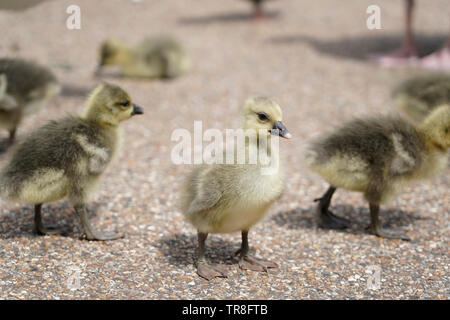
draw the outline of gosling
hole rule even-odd
[[[89,222],[85,207],[108,164],[116,153],[120,134],[118,126],[123,121],[134,115],[143,113],[142,108],[132,103],[130,96],[118,86],[105,83],[97,86],[88,98],[84,114],[78,117],[74,116],[68,116],[62,119],[51,121],[30,134],[17,148],[0,174],[0,195],[9,200],[34,204],[35,208],[34,220],[36,233],[40,235],[60,233],[55,230],[44,226],[41,219],[41,208],[43,203],[55,201],[67,197],[80,218],[87,240],[111,240],[124,236],[115,234],[111,235],[105,235],[95,230]]]
[[[269,268],[277,268],[276,264],[272,262],[255,258],[249,255],[248,233],[250,228],[262,218],[267,210],[282,194],[284,181],[282,168],[279,164],[279,156],[277,152],[272,152],[271,143],[271,135],[276,135],[286,138],[292,137],[282,122],[282,111],[278,104],[264,97],[257,97],[246,100],[243,109],[243,128],[246,133],[255,133],[254,140],[246,136],[245,143],[234,149],[234,164],[222,164],[223,162],[201,165],[194,170],[187,180],[181,195],[182,210],[187,220],[197,228],[199,245],[197,259],[197,271],[198,275],[208,280],[218,277],[226,277],[225,267],[209,265],[205,260],[205,242],[209,233],[228,233],[242,231],[242,244],[240,250],[235,254],[240,254],[239,267],[244,270],[265,271]],[[272,162],[278,164],[275,170],[269,174],[263,174],[263,165],[261,161],[249,162],[252,151],[256,154],[262,153]],[[237,162],[236,154],[240,151],[245,153],[245,161]]]
[[[9,138],[6,145],[9,146],[14,142],[17,129],[24,116],[31,114],[47,104],[51,99],[60,92],[60,86],[55,77],[49,69],[25,60],[19,59],[2,58],[0,61],[0,125],[9,131]]]
[[[450,145],[450,105],[443,105],[432,112],[421,125],[415,126],[401,118],[396,117],[382,116],[366,119],[353,120],[329,135],[319,139],[310,146],[306,156],[307,163],[311,169],[320,175],[331,185],[322,198],[315,200],[319,202],[317,209],[320,227],[340,229],[348,227],[348,220],[336,216],[328,210],[333,193],[339,188],[355,191],[362,192],[370,207],[371,222],[370,229],[376,236],[387,238],[409,240],[407,236],[401,231],[387,229],[382,227],[379,220],[379,206],[391,200],[400,190],[404,184],[421,179],[429,179],[443,172],[448,162],[448,149]]]
[[[188,70],[190,66],[190,61],[182,45],[173,38],[159,36],[161,37],[147,38],[136,46],[131,48],[118,39],[107,39],[102,45],[100,51],[100,61],[95,75],[99,75],[104,66],[111,65],[115,65],[120,67],[122,75],[126,77],[151,78],[173,78],[182,74]]]
[[[393,91],[392,95],[395,105],[399,108],[415,121],[419,122],[423,121],[430,112],[438,106],[450,103],[450,73],[436,72],[413,77],[399,84]]]

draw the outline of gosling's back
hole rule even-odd
[[[185,50],[181,44],[175,39],[168,37],[157,37],[153,38],[149,38],[145,39],[137,46],[135,51],[139,58],[143,60],[149,68],[154,69],[154,72],[159,71],[160,76],[169,78],[178,76],[188,70],[190,63]]]
[[[104,159],[108,162],[115,150],[115,140],[96,124],[91,122],[85,121],[77,117],[69,116],[57,121],[51,121],[33,132],[14,150],[8,163],[1,172],[0,179],[0,190],[4,197],[25,202],[33,202],[33,192],[23,192],[25,188],[42,189],[42,193],[53,184],[59,184],[62,194],[57,194],[50,192],[52,198],[63,197],[70,189],[77,188],[77,184],[82,185],[89,176],[96,176],[101,173],[90,170],[88,161],[89,155],[86,146],[91,146],[103,151],[109,156]],[[57,199],[46,199],[50,201]]]
[[[20,59],[0,58],[0,74],[5,74],[8,82],[7,90],[8,94],[12,95],[16,99],[23,101],[25,103],[38,97],[33,95],[37,94],[36,90],[43,88],[46,84],[57,83],[56,79],[52,72],[46,68],[31,62]]]
[[[450,73],[436,72],[413,77],[399,84],[392,92],[392,96],[396,105],[416,121],[421,121],[433,110],[440,105],[450,103]]]

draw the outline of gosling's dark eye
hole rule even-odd
[[[124,107],[128,107],[130,104],[130,102],[128,101],[126,101],[119,104]]]
[[[449,132],[449,128],[448,126],[445,130],[445,133],[448,134]]]
[[[260,112],[262,113],[258,113],[258,116],[259,120],[263,121],[267,121],[268,120],[268,116],[264,113]]]

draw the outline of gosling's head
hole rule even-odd
[[[424,121],[422,125],[422,129],[425,134],[430,140],[430,142],[439,147],[446,149],[450,148],[450,105],[446,104],[439,107],[434,110]]]
[[[88,99],[84,117],[88,120],[96,122],[103,126],[116,126],[121,122],[137,114],[143,114],[143,109],[137,105],[133,103],[131,97],[122,89],[118,86],[106,83],[102,83],[93,90]]]
[[[98,74],[101,70],[103,66],[108,65],[115,65],[120,64],[124,57],[125,47],[124,43],[120,40],[115,38],[106,39],[102,44],[100,48],[100,57],[98,67],[96,73]]]
[[[256,130],[257,134],[260,135],[260,130],[264,130],[268,134],[278,135],[281,137],[289,139],[292,137],[282,122],[282,112],[280,106],[275,102],[265,97],[253,97],[255,98],[250,98],[245,101],[243,109],[243,129],[248,130],[246,129]]]

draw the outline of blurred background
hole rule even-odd
[[[51,68],[62,85],[62,92],[48,107],[25,119],[18,133],[18,139],[49,119],[80,112],[88,92],[101,80],[119,84],[146,110],[144,116],[125,122],[124,152],[109,169],[93,208],[98,212],[95,223],[105,231],[111,224],[128,232],[126,239],[105,244],[80,242],[74,238],[34,238],[31,232],[31,207],[18,214],[23,205],[1,202],[0,223],[0,246],[10,248],[0,253],[0,265],[9,262],[0,297],[169,298],[371,298],[448,298],[448,256],[441,251],[448,246],[448,230],[440,227],[448,224],[449,190],[450,182],[447,174],[417,187],[408,187],[386,214],[392,223],[413,232],[416,243],[382,242],[366,234],[364,228],[369,218],[367,206],[359,194],[344,192],[336,194],[336,212],[356,221],[354,228],[344,232],[315,230],[313,198],[322,194],[326,187],[324,182],[299,165],[303,145],[310,139],[356,116],[397,112],[391,101],[391,90],[401,80],[423,72],[422,68],[408,67],[385,68],[367,58],[370,54],[388,52],[399,47],[404,39],[405,3],[401,0],[316,0],[275,0],[264,3],[265,17],[254,17],[251,2],[236,0],[50,0],[46,1],[0,0],[0,56],[25,58]],[[294,138],[280,143],[288,174],[287,189],[283,197],[271,210],[272,216],[256,227],[252,245],[262,254],[287,263],[276,275],[262,276],[236,271],[225,281],[206,284],[196,277],[191,261],[195,246],[195,231],[183,219],[176,205],[180,183],[191,166],[176,166],[170,162],[171,132],[179,127],[192,130],[194,120],[203,120],[203,128],[235,128],[240,126],[239,112],[243,101],[252,94],[263,94],[277,101],[283,109],[285,123]],[[100,45],[108,37],[118,37],[131,46],[146,37],[160,34],[173,36],[183,44],[192,61],[191,70],[182,76],[168,80],[123,79],[112,72],[95,77]],[[450,28],[449,0],[417,0],[414,18],[414,30],[421,57],[439,49],[447,38]],[[84,274],[85,291],[69,292],[55,280],[57,276],[46,278],[36,275],[45,272],[57,274],[70,262],[91,266]],[[366,264],[383,264],[383,278],[394,284],[377,293],[364,290],[365,280],[339,281],[364,272]],[[213,259],[228,259],[229,246],[238,247],[240,235],[214,236],[210,245]],[[76,219],[66,202],[47,205],[47,221],[72,225]],[[366,25],[368,6],[374,4],[381,8],[381,29],[369,30]],[[75,4],[81,8],[81,29],[69,30],[66,25],[68,7]],[[110,289],[109,279],[121,284]],[[0,133],[0,138],[7,137],[6,131]],[[8,154],[1,154],[1,163]]]

